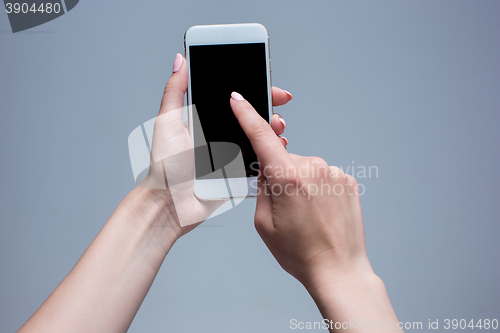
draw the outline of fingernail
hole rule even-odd
[[[172,73],[175,73],[179,71],[181,67],[183,62],[183,58],[181,54],[179,53],[177,53],[175,58],[173,66]]]
[[[284,147],[286,147],[288,144],[288,140],[284,137],[280,137],[280,139]]]
[[[292,100],[293,97],[291,93],[286,90],[283,90],[287,95],[289,99],[289,101]]]
[[[284,119],[280,117],[279,120],[283,125],[284,129],[286,127],[286,123]]]
[[[243,101],[244,99],[242,95],[236,92],[232,92],[231,94],[231,98],[234,100],[239,101]]]

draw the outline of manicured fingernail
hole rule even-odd
[[[280,139],[284,147],[286,147],[288,144],[288,140],[284,137],[280,137]]]
[[[239,101],[243,101],[244,99],[242,95],[236,92],[232,92],[231,94],[231,98],[234,100]]]
[[[293,97],[291,93],[285,90],[282,90],[287,94],[289,101],[292,100]]]
[[[283,125],[284,130],[286,126],[286,123],[284,119],[280,117],[279,120]]]
[[[183,62],[183,58],[181,54],[179,53],[177,53],[175,58],[173,66],[172,73],[175,73],[179,71],[181,67]]]

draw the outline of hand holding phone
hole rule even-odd
[[[154,133],[151,143],[151,164],[148,175],[140,186],[152,189],[158,189],[153,191],[159,201],[165,200],[170,201],[175,196],[175,204],[172,210],[177,216],[178,222],[183,228],[184,233],[190,230],[197,224],[209,217],[226,200],[204,200],[194,195],[194,168],[193,151],[194,147],[192,138],[189,129],[182,121],[185,95],[187,91],[189,78],[187,60],[177,53],[174,63],[173,72],[165,88],[160,110],[154,125]],[[271,91],[273,106],[285,105],[291,98],[291,94],[281,89],[272,86]],[[271,122],[271,127],[278,136],[284,132],[284,121],[279,114],[273,114]],[[231,92],[227,94],[226,102],[229,106]]]

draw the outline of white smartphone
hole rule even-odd
[[[229,24],[220,25],[193,26],[185,32],[185,56],[189,67],[188,102],[188,112],[190,131],[194,147],[195,172],[194,177],[194,192],[197,197],[207,200],[248,197],[257,196],[257,178],[259,169],[255,152],[233,113],[230,106],[230,98],[233,91],[240,93],[266,121],[270,122],[272,115],[271,72],[268,31],[262,24]]]

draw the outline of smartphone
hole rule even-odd
[[[185,56],[189,69],[189,79],[187,101],[190,132],[194,147],[194,191],[196,196],[205,200],[250,197],[257,196],[257,178],[259,169],[256,155],[248,139],[230,108],[230,98],[233,91],[240,93],[266,121],[270,122],[272,115],[271,73],[268,31],[262,24],[238,24],[193,26],[185,32]]]

